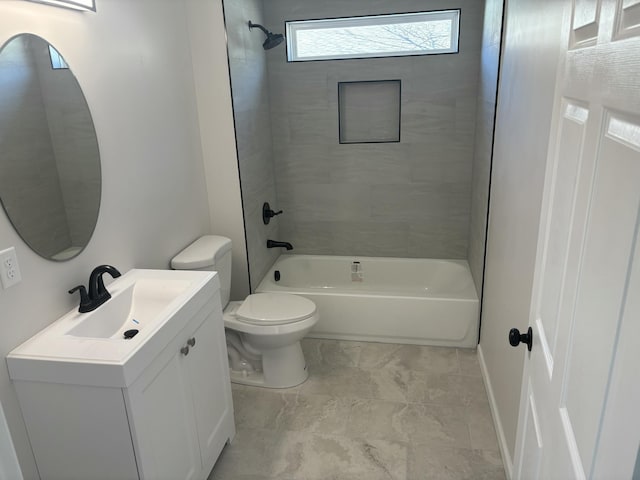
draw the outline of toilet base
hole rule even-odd
[[[289,388],[302,384],[308,377],[308,369],[301,348],[300,341],[293,344],[274,349],[264,350],[262,353],[262,371],[235,371],[230,368],[230,375],[232,383],[262,387],[267,388]]]

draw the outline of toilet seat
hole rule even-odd
[[[315,315],[317,310],[315,303],[306,298],[297,295],[278,293],[256,293],[248,296],[245,300],[235,312],[236,318],[240,321],[255,325],[284,325],[299,322],[309,318]]]

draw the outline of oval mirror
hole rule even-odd
[[[98,145],[91,115],[82,91],[74,75],[59,52],[45,40],[32,34],[21,34],[10,39],[0,51],[0,201],[10,221],[22,239],[38,254],[48,259],[60,261],[73,258],[86,246],[96,225],[101,195],[101,172]]]

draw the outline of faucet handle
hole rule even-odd
[[[269,204],[270,203],[266,202],[263,205],[262,212],[263,222],[265,225],[269,224],[271,218],[275,216],[279,215],[283,213],[283,210],[275,211],[271,209]]]
[[[79,311],[82,312],[87,311],[86,308],[91,306],[91,301],[87,293],[86,288],[82,285],[78,285],[67,292],[70,294],[72,294],[79,290],[80,294],[80,300]]]

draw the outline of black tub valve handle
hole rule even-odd
[[[275,216],[279,215],[283,213],[283,210],[276,211],[272,210],[268,202],[263,203],[262,214],[263,222],[265,225],[269,224],[271,218]]]

